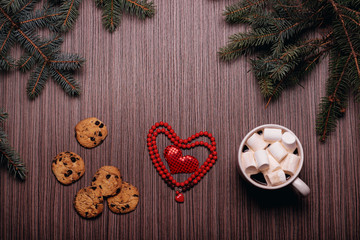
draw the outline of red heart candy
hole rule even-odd
[[[182,156],[182,154],[181,149],[173,145],[169,145],[171,146],[166,147],[164,151],[164,156],[168,163],[170,168],[171,174],[182,173],[191,173],[195,172],[198,168],[199,164],[198,160],[194,157],[189,155],[185,156]]]

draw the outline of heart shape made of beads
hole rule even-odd
[[[211,133],[201,131],[197,133],[186,139],[181,139],[175,132],[169,124],[161,121],[154,124],[149,131],[147,137],[147,144],[149,152],[150,157],[154,166],[162,178],[172,189],[176,190],[176,195],[179,196],[181,192],[185,192],[195,186],[201,179],[205,177],[206,173],[213,167],[217,160],[216,143],[214,138]],[[159,134],[165,134],[172,143],[174,145],[180,149],[189,149],[194,148],[200,146],[207,148],[210,152],[205,162],[186,180],[182,182],[178,182],[172,175],[166,167],[160,157],[160,153],[156,143],[156,139]],[[211,143],[206,142],[202,141],[193,141],[201,137],[207,137]]]

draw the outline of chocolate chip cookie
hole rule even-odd
[[[104,123],[98,119],[94,117],[90,118],[88,118],[81,121],[75,126],[76,138],[79,143],[84,147],[89,148],[93,148],[97,146],[102,143],[107,136],[108,132],[106,127]]]
[[[65,185],[68,185],[75,182],[82,177],[85,171],[85,165],[83,160],[80,156],[75,153],[71,152],[61,152],[55,157],[54,158],[52,162],[52,171],[59,182]]]
[[[101,192],[104,197],[112,196],[120,192],[122,184],[122,180],[121,175],[119,169],[113,166],[103,166],[96,172],[92,180],[92,186],[96,186],[99,187]]]
[[[97,216],[102,213],[104,207],[103,202],[103,197],[100,192],[98,187],[93,186],[91,187],[86,187],[79,190],[75,197],[74,202],[74,207],[76,210],[82,217],[87,218],[93,218]]]
[[[114,196],[107,199],[108,205],[111,211],[115,213],[127,213],[132,211],[135,210],[138,204],[139,198],[139,193],[138,189],[134,186],[126,182],[123,182],[121,190],[118,194]]]

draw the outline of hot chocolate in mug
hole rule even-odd
[[[247,134],[242,141],[239,148],[237,166],[239,172],[246,181],[260,188],[270,190],[283,188],[289,185],[298,193],[302,196],[307,196],[310,192],[310,188],[298,176],[303,166],[304,156],[303,148],[300,141],[294,133],[284,126],[273,124],[267,124],[256,127]]]

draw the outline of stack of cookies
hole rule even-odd
[[[93,218],[101,214],[104,207],[103,203],[106,198],[110,210],[115,213],[127,213],[135,210],[139,200],[139,191],[135,186],[123,181],[119,169],[113,166],[103,166],[97,171],[92,179],[91,186],[80,189],[76,195],[74,201],[74,206],[77,212],[84,218]],[[52,161],[52,171],[59,182],[65,185],[69,185],[80,179],[85,174],[85,165],[84,161],[78,154],[68,151],[59,153]],[[104,123],[95,117],[82,120],[75,127],[76,138],[80,145],[86,148],[93,148],[101,144],[107,136],[108,132]]]
[[[106,198],[110,210],[115,213],[128,213],[136,209],[139,199],[139,192],[136,187],[126,182],[122,181],[122,178],[119,169],[113,166],[102,166],[95,174],[92,180],[91,186],[79,190],[74,199],[74,206],[77,212],[84,218],[92,218],[101,214],[103,210],[103,202]]]

